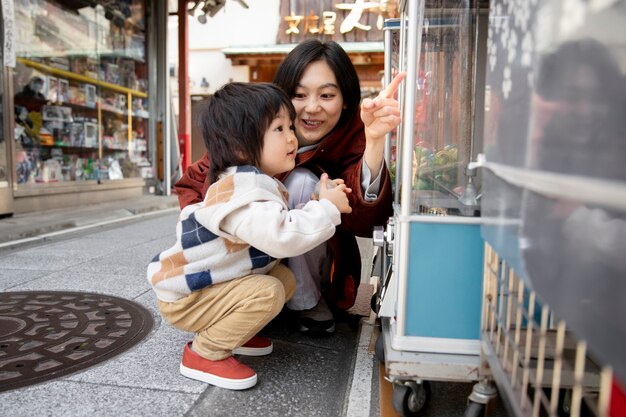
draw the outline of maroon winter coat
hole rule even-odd
[[[354,236],[371,237],[374,225],[384,225],[392,212],[392,197],[390,177],[387,168],[383,168],[378,199],[373,202],[364,201],[361,186],[361,169],[365,144],[364,127],[357,111],[352,121],[342,128],[335,130],[322,140],[317,148],[297,155],[296,166],[304,166],[319,176],[323,173],[328,173],[330,179],[341,178],[352,191],[348,196],[353,212],[349,214],[342,214],[342,222],[335,234],[328,242],[332,254],[331,285],[328,295],[329,300],[341,309],[348,309],[354,304],[358,287],[360,283],[361,265],[359,250]],[[208,173],[209,158],[206,152],[201,159],[189,166],[181,179],[174,185],[181,208],[193,203],[201,202],[209,186]],[[289,174],[282,174],[277,179],[284,180]]]

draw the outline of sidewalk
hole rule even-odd
[[[98,204],[93,204],[68,208],[14,215],[9,217],[0,218],[0,248],[38,240],[42,240],[49,236],[59,232],[65,233],[71,229],[76,231],[91,227],[136,219],[167,210],[176,211],[178,207],[177,195],[166,196],[144,195],[139,197]]]
[[[182,347],[192,336],[176,329],[162,320],[157,310],[155,297],[145,278],[146,263],[159,251],[171,244],[178,211],[175,198],[149,196],[135,201],[126,201],[62,212],[26,215],[0,220],[2,236],[20,237],[25,244],[8,241],[0,252],[0,293],[4,294],[3,311],[16,299],[27,294],[64,293],[55,299],[78,293],[90,294],[127,300],[147,309],[154,322],[144,339],[126,351],[82,370],[32,385],[0,392],[1,414],[16,416],[131,416],[188,415],[305,416],[318,417],[353,415],[371,416],[378,415],[376,390],[370,388],[374,380],[371,355],[364,362],[354,359],[359,337],[359,315],[350,320],[338,322],[336,336],[325,339],[311,339],[300,335],[289,320],[275,320],[263,332],[274,341],[274,353],[266,357],[244,357],[240,358],[259,373],[261,382],[253,389],[239,392],[220,389],[181,376],[178,370]],[[37,371],[69,359],[83,361],[77,355],[88,354],[122,335],[126,317],[121,317],[119,307],[107,310],[113,301],[64,301],[54,304],[47,299],[33,301],[23,314],[4,318],[4,348],[16,370]],[[72,340],[58,339],[70,308],[85,326],[72,331]],[[362,362],[368,389],[356,393],[352,383],[356,362]],[[357,412],[345,413],[350,405],[357,408]],[[34,235],[45,231],[50,238]],[[64,318],[54,319],[62,309]],[[72,226],[84,229],[74,234]],[[15,357],[16,349],[24,353]],[[98,323],[108,319],[106,326]]]

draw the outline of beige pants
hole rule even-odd
[[[290,269],[279,263],[266,275],[250,275],[226,282],[215,284],[195,292],[184,298],[175,302],[167,302],[159,301],[159,307],[162,315],[166,320],[179,329],[195,333],[192,347],[195,352],[210,360],[219,360],[229,357],[234,349],[241,346],[254,336],[280,312],[285,302],[291,298],[295,291],[295,278]]]

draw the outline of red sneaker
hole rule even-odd
[[[195,352],[191,350],[191,341],[185,347],[182,360],[180,367],[180,373],[189,378],[205,382],[218,387],[234,390],[241,390],[253,387],[257,382],[257,374],[249,367],[241,363],[231,356],[225,359],[214,361],[204,358]]]
[[[254,336],[247,342],[242,346],[233,350],[232,353],[235,354],[250,356],[262,356],[270,354],[273,350],[273,346],[272,341],[268,338],[260,336]]]

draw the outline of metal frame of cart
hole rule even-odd
[[[464,182],[476,173],[467,169],[472,156],[468,125],[464,130],[452,125],[453,117],[429,131],[439,140],[427,157],[433,160],[417,167],[431,185],[416,187],[416,133],[414,129],[417,91],[429,82],[419,74],[420,53],[425,12],[425,1],[404,1],[401,5],[402,17],[385,23],[386,60],[385,79],[388,84],[393,76],[390,49],[397,48],[396,69],[407,73],[400,100],[403,117],[396,144],[398,159],[392,162],[394,145],[389,137],[386,155],[389,165],[396,170],[394,216],[386,230],[376,232],[375,241],[382,247],[380,277],[377,299],[372,303],[381,319],[382,331],[377,350],[384,359],[386,378],[393,383],[393,407],[403,416],[420,416],[428,405],[430,393],[429,381],[476,382],[486,371],[481,366],[480,325],[482,302],[483,241],[480,235],[481,218],[475,215],[476,203],[461,202],[465,193],[457,195],[446,184],[446,174],[449,185]],[[460,23],[473,19],[472,10],[465,8],[458,15],[448,9],[437,15],[428,15],[430,42],[440,42],[437,53],[432,66],[436,73],[430,80],[439,83],[438,74],[447,77],[440,82],[444,87],[454,74],[473,78],[474,74],[458,73],[448,64],[475,58],[469,53],[464,57],[458,50],[454,57],[446,55],[448,50],[458,45],[448,44],[450,35],[468,37]],[[496,391],[490,383],[477,385],[472,400],[482,412]],[[442,259],[442,247],[448,247],[455,259]],[[443,100],[439,105],[443,111],[456,112]],[[467,125],[472,112],[467,111],[467,117],[458,123]],[[456,128],[462,138],[449,139]],[[415,209],[420,198],[428,201]],[[393,251],[393,260],[388,256]],[[464,110],[472,106],[469,102]]]

